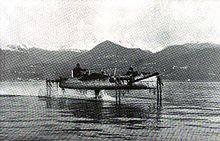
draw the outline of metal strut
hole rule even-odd
[[[162,84],[161,79],[158,75],[157,80],[157,84],[156,88],[157,96],[157,105],[158,109],[160,107],[162,107]]]
[[[46,87],[47,97],[50,97],[51,95],[52,88],[52,84],[51,84],[50,80],[46,80]]]
[[[114,91],[116,92],[116,105],[119,104],[120,106],[121,102],[121,91],[119,90]]]
[[[95,99],[99,99],[98,98],[100,92],[100,89],[95,89]]]

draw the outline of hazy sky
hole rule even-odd
[[[157,51],[169,45],[186,43],[191,42],[210,42],[220,44],[220,1],[216,0],[132,0],[0,0],[0,44],[2,48],[8,44],[25,44],[30,47],[36,47],[53,50],[62,48],[90,49],[102,41],[109,40],[127,47],[131,47],[151,50],[152,51]]]

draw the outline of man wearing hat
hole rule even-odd
[[[79,63],[77,63],[75,68],[73,70],[73,77],[78,77],[82,76],[82,72],[87,70],[85,69],[83,69],[81,68]]]
[[[126,74],[127,75],[134,75],[135,73],[133,69],[133,67],[130,67]]]

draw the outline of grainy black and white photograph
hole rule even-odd
[[[137,141],[220,141],[220,131],[220,5],[220,1],[216,0],[0,0],[0,140],[5,141],[65,141],[69,140],[114,141]]]

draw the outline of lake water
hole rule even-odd
[[[126,92],[122,98],[121,105],[115,105],[114,91],[102,91],[101,94],[103,101],[97,101],[91,100],[93,93],[92,91],[85,92],[72,90],[67,90],[63,93],[59,88],[53,87],[51,98],[41,97],[46,95],[45,82],[0,82],[1,86],[0,93],[0,140],[89,140],[211,140],[218,141],[220,133],[220,82],[165,82],[163,89],[163,107],[159,109],[156,108],[156,97],[153,92],[149,92],[149,90],[139,91],[132,91]]]

